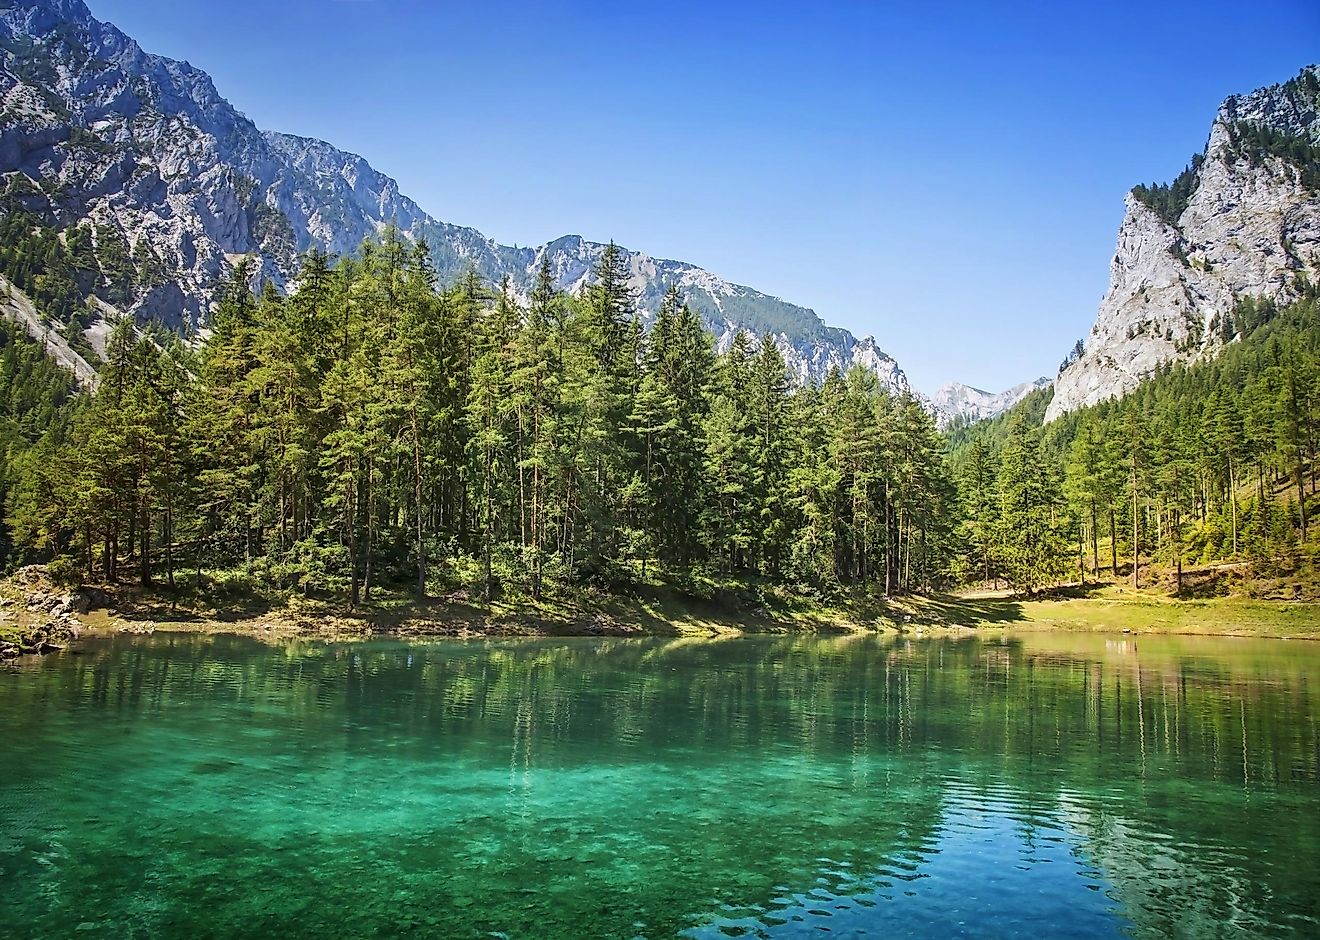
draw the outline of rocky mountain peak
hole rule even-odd
[[[1205,149],[1178,178],[1166,186],[1136,187],[1127,195],[1108,287],[1081,355],[1060,372],[1045,420],[1128,392],[1163,364],[1212,355],[1236,337],[1234,310],[1242,301],[1264,299],[1282,304],[1294,299],[1302,286],[1320,276],[1320,134],[1320,68],[1310,65],[1290,81],[1224,100],[1213,122]]]
[[[928,399],[930,410],[934,413],[938,425],[943,429],[957,422],[973,422],[992,418],[1011,408],[1033,391],[1051,384],[1051,379],[1042,377],[1035,380],[1021,383],[998,393],[992,393],[955,381],[944,384]]]
[[[1320,144],[1320,102],[1315,91],[1320,85],[1320,64],[1304,67],[1297,76],[1287,81],[1262,88],[1248,94],[1230,96],[1220,105],[1214,125],[1226,127],[1238,122],[1256,124]]]

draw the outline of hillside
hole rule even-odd
[[[260,129],[222,97],[207,74],[186,63],[150,54],[112,25],[98,21],[80,0],[21,0],[0,11],[0,214],[23,212],[36,217],[66,242],[72,237],[85,245],[88,275],[69,286],[146,321],[189,335],[208,326],[219,286],[229,278],[242,258],[254,259],[253,278],[285,290],[298,276],[302,254],[314,250],[342,256],[393,223],[410,239],[427,241],[435,269],[446,284],[472,268],[493,285],[506,277],[524,301],[543,257],[548,257],[559,289],[580,293],[606,246],[572,234],[533,249],[502,246],[473,229],[440,221],[399,191],[397,184],[360,158],[324,142]],[[624,258],[644,322],[651,323],[667,288],[675,285],[725,349],[739,329],[774,337],[795,375],[820,380],[832,367],[867,366],[896,392],[908,389],[899,365],[870,340],[824,324],[814,311],[724,279],[698,266],[625,250]],[[101,330],[99,313],[85,327]]]
[[[1302,298],[1285,307],[1245,300],[1230,311],[1239,327],[1237,338],[1217,356],[1162,366],[1123,397],[1075,409],[1049,422],[1053,391],[1043,388],[995,419],[951,430],[948,453],[963,494],[970,554],[966,575],[974,581],[1012,567],[1001,546],[1013,536],[997,528],[1015,458],[1029,460],[1033,511],[1047,515],[1052,549],[1037,560],[1051,576],[1130,578],[1139,584],[1158,577],[1170,592],[1237,592],[1276,598],[1315,597],[1320,594],[1320,310],[1315,289],[1309,288]]]

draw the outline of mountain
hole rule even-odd
[[[365,160],[322,141],[259,129],[221,97],[208,74],[186,63],[150,54],[114,26],[97,20],[80,0],[16,0],[0,11],[0,213],[27,212],[55,230],[67,244],[70,231],[85,230],[101,272],[123,269],[124,277],[98,276],[86,281],[86,291],[126,313],[189,335],[205,328],[217,288],[244,258],[254,259],[256,279],[286,290],[296,278],[300,254],[311,249],[344,254],[393,223],[410,239],[426,239],[441,279],[451,280],[471,267],[494,283],[507,276],[518,293],[527,293],[542,257],[548,255],[560,288],[581,291],[604,245],[570,235],[533,249],[500,245],[473,229],[438,221],[401,193],[395,181],[373,169]],[[652,318],[667,287],[675,284],[725,346],[740,329],[774,337],[799,379],[821,379],[831,367],[867,366],[898,392],[909,388],[902,370],[873,341],[824,324],[814,311],[732,282],[694,265],[625,251],[644,319]]]
[[[1127,196],[1108,288],[1080,356],[1070,356],[1058,376],[1046,419],[1128,392],[1162,364],[1210,357],[1238,335],[1242,316],[1253,317],[1260,302],[1281,306],[1298,297],[1320,272],[1320,66],[1309,66],[1289,81],[1225,100],[1213,121],[1206,147],[1171,185],[1137,186]]]
[[[929,398],[928,403],[940,427],[944,429],[957,422],[973,422],[992,418],[1011,408],[1033,391],[1049,385],[1051,380],[1043,377],[1033,381],[1021,383],[999,393],[992,393],[957,382],[949,382],[942,386]]]

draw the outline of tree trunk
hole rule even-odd
[[[1304,453],[1302,448],[1298,446],[1295,468],[1295,480],[1298,496],[1300,519],[1300,534],[1302,543],[1306,543],[1308,531],[1308,521],[1305,497],[1305,480],[1303,467]]]
[[[372,560],[375,521],[374,490],[374,462],[369,460],[367,465],[365,503],[365,516],[364,569],[362,595],[364,601],[370,601],[373,575]]]
[[[148,510],[143,507],[140,536],[140,581],[143,586],[151,586],[150,536],[150,518]]]
[[[128,514],[128,527],[127,536],[126,557],[130,558],[133,556],[136,543],[136,530],[138,517],[135,505]]]
[[[483,535],[483,596],[486,603],[490,603],[493,593],[492,552],[493,530],[493,455],[488,449],[485,464],[485,488]]]
[[[346,475],[345,507],[346,533],[350,572],[350,610],[354,610],[360,602],[360,589],[358,571],[358,560],[356,550],[356,519],[358,502],[355,483],[352,475]]]
[[[411,431],[413,439],[414,465],[414,492],[416,527],[416,546],[418,570],[416,591],[419,599],[424,599],[426,595],[427,563],[423,533],[423,471],[419,430],[416,403],[414,402],[410,410]]]
[[[1139,501],[1137,467],[1137,456],[1134,448],[1131,462],[1132,470],[1132,545],[1133,561],[1132,582],[1133,588],[1139,588]]]
[[[1116,531],[1116,511],[1112,503],[1109,512],[1109,530],[1111,553],[1111,575],[1116,581],[1117,577],[1117,554]]]
[[[889,596],[892,592],[893,543],[891,519],[893,514],[890,501],[889,483],[886,479],[885,486],[885,537],[886,541],[885,554],[885,595]]]
[[[1238,509],[1236,475],[1234,466],[1230,460],[1230,497],[1232,528],[1232,547],[1233,557],[1237,556],[1239,549]]]
[[[1098,542],[1098,531],[1097,508],[1095,500],[1093,498],[1090,502],[1090,531],[1092,546],[1092,573],[1094,581],[1099,581]]]
[[[540,465],[539,458],[533,467],[532,478],[531,539],[533,552],[531,586],[531,595],[534,600],[539,600],[541,595],[541,561],[543,537],[541,515],[541,502]]]
[[[167,579],[171,593],[175,590],[176,585],[175,580],[173,546],[172,506],[167,503],[164,520],[164,531]]]

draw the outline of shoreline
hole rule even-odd
[[[1042,632],[1255,637],[1320,640],[1320,602],[1305,600],[1258,600],[1236,597],[1177,599],[1112,584],[1065,588],[1045,596],[1025,597],[988,591],[884,599],[859,597],[843,605],[827,605],[796,597],[774,596],[753,607],[739,601],[702,599],[670,589],[651,589],[632,595],[569,600],[477,603],[460,592],[422,602],[389,594],[352,613],[329,601],[216,591],[204,603],[125,585],[87,587],[60,594],[38,569],[25,569],[0,585],[0,661],[59,651],[81,637],[162,632],[245,635],[273,642],[302,639],[336,642],[384,638],[420,640],[571,637],[698,638],[757,635],[834,635],[867,634],[918,638]]]
[[[1219,605],[1175,601],[1158,604],[1140,600],[995,600],[1001,610],[1018,607],[1017,615],[952,622],[943,618],[886,619],[866,624],[843,618],[814,618],[809,622],[754,619],[741,623],[688,620],[660,629],[610,616],[584,620],[543,619],[526,614],[480,618],[444,616],[358,617],[275,609],[253,616],[230,616],[221,611],[215,616],[141,616],[141,612],[93,611],[78,616],[74,629],[54,653],[86,637],[165,633],[248,636],[274,643],[296,640],[347,642],[386,639],[428,641],[466,639],[623,638],[713,639],[746,636],[872,635],[918,639],[1044,633],[1104,634],[1142,636],[1196,636],[1320,640],[1320,605],[1256,601]]]

